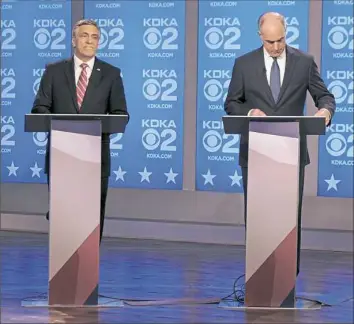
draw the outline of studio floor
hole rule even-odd
[[[124,301],[124,307],[95,309],[87,308],[66,309],[30,308],[21,306],[21,302],[33,298],[46,298],[48,273],[48,236],[44,234],[0,232],[1,246],[1,323],[353,323],[353,253],[306,251],[302,251],[301,269],[296,288],[298,297],[319,301],[323,304],[319,309],[270,311],[266,310],[232,310],[219,307],[220,300],[232,293],[235,279],[244,274],[244,264],[245,252],[244,247],[127,239],[103,239],[101,247],[100,285],[98,294]]]

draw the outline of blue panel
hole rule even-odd
[[[182,189],[183,171],[183,117],[184,93],[185,1],[93,1],[85,1],[85,18],[92,18],[97,20],[102,32],[98,57],[120,68],[122,72],[128,107],[131,117],[125,133],[111,136],[112,175],[110,181],[110,187],[131,188]]]
[[[2,2],[1,7],[1,129],[1,172],[2,182],[19,182],[42,183],[47,181],[44,172],[44,158],[47,133],[24,133],[24,114],[30,113],[35,95],[38,89],[40,79],[46,64],[50,62],[66,58],[71,55],[71,1],[23,1],[14,1]]]
[[[268,11],[276,11],[284,15],[287,21],[287,45],[307,51],[308,38],[308,25],[309,3],[303,0],[295,1],[199,1],[199,29],[198,52],[198,93],[197,116],[197,148],[196,171],[196,190],[231,192],[243,192],[242,184],[241,171],[238,165],[239,135],[224,135],[221,116],[225,115],[223,106],[230,81],[235,58],[255,49],[262,45],[258,35],[257,21],[261,14]]]
[[[353,110],[353,91],[354,87],[353,74],[353,36],[354,32],[353,21],[353,8],[349,1],[323,1],[323,8],[322,49],[322,76],[329,89],[336,98],[337,109],[331,125],[328,129],[326,136],[321,136],[319,143],[319,159],[318,196],[337,197],[353,197],[353,173],[354,143],[354,132],[353,123],[354,119]]]

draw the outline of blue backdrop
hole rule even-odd
[[[85,18],[92,18],[98,21],[102,34],[100,41],[98,57],[121,68],[131,118],[125,134],[117,134],[111,137],[112,174],[109,186],[116,187],[155,188],[164,189],[181,189],[183,176],[183,125],[184,47],[185,5],[184,1],[169,2],[163,6],[145,1],[86,1],[84,9]],[[46,63],[53,60],[69,57],[71,53],[71,1],[55,1],[48,3],[26,0],[3,5],[1,25],[2,33],[2,138],[1,143],[2,153],[2,182],[47,182],[43,172],[46,137],[46,133],[23,133],[24,114],[30,112],[33,99]],[[25,64],[24,53],[27,60]]]
[[[98,57],[121,68],[128,105],[132,117],[125,133],[111,136],[112,173],[110,187],[173,189],[182,189],[183,169],[183,120],[185,64],[185,1],[104,1],[86,0],[84,4],[84,17],[96,19],[102,32]],[[197,110],[197,134],[196,139],[196,189],[225,192],[242,192],[242,180],[238,160],[239,136],[225,136],[222,129],[221,118],[224,114],[223,106],[235,58],[260,46],[256,23],[260,14],[269,10],[282,12],[286,17],[288,26],[287,40],[290,45],[307,51],[309,2],[304,0],[292,1],[206,1],[199,1]],[[1,5],[1,119],[2,182],[47,182],[43,172],[45,148],[47,137],[45,133],[23,133],[24,114],[30,111],[45,64],[71,56],[71,1],[40,1],[20,0],[16,1],[3,1]],[[320,137],[319,154],[318,196],[353,197],[353,58],[353,18],[350,5],[342,1],[323,1],[323,24],[321,73],[326,83],[335,96],[338,107],[332,125],[325,136]]]
[[[171,2],[169,7],[152,7],[148,1],[85,1],[85,17],[96,19],[102,31],[102,35],[99,53],[99,57],[121,68],[127,97],[128,108],[131,112],[131,118],[126,133],[114,135],[111,140],[112,174],[110,185],[114,187],[125,187],[171,189],[181,189],[183,176],[183,108],[184,68],[184,43],[185,5],[184,1]]]
[[[131,119],[124,135],[120,134],[114,135],[111,140],[112,174],[110,181],[110,187],[125,187],[171,189],[182,189],[183,169],[183,131],[184,47],[185,5],[184,1],[169,2],[169,6],[164,7],[152,6],[149,1],[86,1],[84,14],[86,18],[96,19],[101,29],[102,34],[98,56],[116,66],[121,67],[126,92],[128,108],[131,113]]]
[[[322,47],[322,76],[331,92],[333,93],[336,99],[337,109],[332,124],[328,129],[326,136],[321,136],[319,144],[319,164],[318,187],[318,195],[322,196],[337,197],[353,197],[353,167],[354,147],[353,108],[353,91],[354,87],[353,74],[353,34],[354,34],[352,5],[345,4],[345,2],[325,1],[323,4],[323,24]]]
[[[247,52],[258,48],[261,44],[258,34],[257,21],[259,16],[265,11],[277,11],[285,15],[288,27],[287,32],[287,41],[289,45],[307,51],[308,9],[309,5],[308,1],[301,0],[297,1],[286,1],[287,6],[277,5],[283,1],[219,1],[199,1],[198,74],[197,137],[196,180],[196,189],[201,190],[227,192],[243,192],[241,171],[238,165],[239,141],[239,135],[224,135],[221,118],[225,114],[223,105],[231,78],[233,65],[236,58]]]
[[[2,86],[1,97],[1,158],[2,166],[1,170],[2,182],[46,182],[46,177],[43,172],[46,137],[46,133],[24,133],[24,115],[30,112],[35,94],[46,63],[59,60],[71,55],[71,1],[53,1],[49,2],[24,0],[13,2],[3,2],[1,10],[1,82]]]

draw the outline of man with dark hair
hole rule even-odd
[[[72,58],[60,61],[47,66],[41,80],[40,86],[34,101],[31,113],[76,114],[123,114],[128,115],[125,94],[120,69],[96,58],[96,52],[99,44],[100,32],[96,22],[92,20],[79,20],[73,28],[72,37],[72,43],[74,50],[74,54]],[[109,134],[102,134],[101,204],[100,221],[100,241],[102,238],[106,201],[108,186],[108,180],[110,173],[110,141]],[[48,178],[48,186],[49,184],[49,150],[47,149],[45,168]],[[49,220],[49,211],[46,216]]]
[[[224,108],[228,115],[271,116],[299,116],[303,114],[307,91],[310,93],[318,110],[315,115],[325,117],[327,126],[330,122],[335,112],[335,100],[333,95],[329,92],[319,74],[317,66],[312,56],[286,45],[286,27],[285,18],[278,13],[268,12],[261,16],[258,21],[259,35],[263,45],[259,48],[236,59],[234,64],[232,76]],[[299,200],[298,209],[298,250],[297,273],[299,273],[299,258],[301,242],[301,215],[305,165],[310,163],[306,142],[306,138],[300,138],[300,144]],[[248,136],[241,136],[240,145],[239,163],[242,170],[244,194],[245,224],[247,212],[246,205],[247,200],[248,150]]]

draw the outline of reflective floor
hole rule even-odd
[[[123,301],[123,307],[109,308],[83,308],[67,309],[29,308],[21,306],[21,301],[41,298],[45,301],[47,291],[48,261],[48,235],[23,233],[0,232],[1,246],[1,323],[353,323],[353,255],[349,253],[306,251],[302,252],[301,272],[298,279],[296,295],[304,301],[321,301],[324,305],[318,309],[277,311],[259,310],[232,310],[220,307],[219,301],[232,293],[235,279],[244,274],[244,247],[168,242],[140,240],[104,239],[101,246],[100,293],[101,298],[109,298],[110,302]]]

